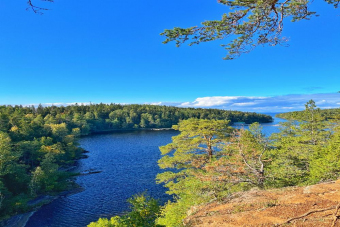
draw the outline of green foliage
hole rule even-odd
[[[323,110],[318,109],[318,111],[323,119],[328,121],[337,120],[340,118],[340,108],[336,108],[332,109],[321,109]],[[276,117],[277,117],[289,120],[299,120],[303,119],[303,116],[305,111],[294,111],[290,112],[282,113],[276,115]]]
[[[132,226],[141,227],[156,227],[155,221],[158,216],[160,212],[160,207],[157,200],[149,197],[144,194],[140,194],[142,195],[137,195],[132,197],[128,201],[131,207],[131,211],[121,217],[117,216],[113,217],[110,219],[100,218],[97,222],[93,222],[88,225],[88,227],[134,227]]]
[[[2,122],[2,131],[0,131],[0,205],[0,217],[10,214],[25,211],[27,208],[26,202],[34,196],[45,193],[63,190],[67,187],[66,176],[62,171],[58,171],[60,165],[66,164],[71,162],[78,157],[82,150],[78,147],[73,135],[70,134],[65,123],[57,124],[46,124],[44,119],[41,114],[29,113],[35,109],[22,108],[24,107],[13,108],[9,106],[5,107],[1,106],[0,111],[2,116],[6,116],[7,122]]]
[[[81,136],[93,132],[97,132],[118,129],[147,128],[169,128],[176,124],[181,120],[192,118],[205,119],[228,120],[232,123],[235,122],[244,122],[248,123],[257,122],[272,122],[272,117],[261,114],[236,111],[229,111],[217,109],[206,109],[182,108],[167,106],[142,105],[96,104],[98,105],[81,106],[77,105],[64,107],[43,107],[41,106],[36,109],[31,107],[9,106],[0,106],[0,114],[2,123],[3,131],[10,131],[17,140],[37,138],[50,133],[54,135],[55,139],[59,139],[75,128],[79,128]]]
[[[239,121],[257,121],[268,122],[272,120],[270,116],[253,113],[245,113],[237,111],[228,111],[213,109],[205,109],[183,108],[147,105],[134,105],[104,104],[81,106],[77,105],[62,107],[53,106],[47,107],[40,105],[36,108],[32,106],[28,107],[16,106],[0,106],[0,213],[0,217],[9,213],[15,213],[18,206],[8,207],[14,205],[10,201],[20,195],[27,198],[38,195],[62,190],[67,187],[66,177],[69,175],[57,169],[71,164],[81,155],[82,149],[78,147],[77,137],[93,133],[111,131],[119,129],[162,128],[169,128],[181,120],[190,118],[205,119],[228,119],[232,122]],[[6,203],[6,209],[3,208]]]
[[[210,20],[202,22],[200,26],[195,26],[187,28],[182,28],[176,27],[172,29],[166,29],[161,35],[166,36],[164,43],[175,41],[177,47],[181,46],[184,42],[189,42],[189,45],[199,44],[203,42],[208,42],[216,40],[221,40],[228,39],[228,45],[220,45],[228,51],[227,56],[223,59],[232,59],[239,56],[243,53],[247,53],[254,49],[257,45],[266,45],[273,46],[285,43],[287,39],[281,36],[283,29],[284,21],[289,19],[293,22],[301,20],[309,20],[317,12],[310,11],[309,4],[313,1],[307,0],[300,1],[292,0],[287,0],[267,1],[259,0],[255,1],[233,0],[218,0],[219,3],[227,7],[228,13],[223,14],[221,20]],[[332,4],[336,9],[340,1],[334,0],[326,0],[327,4]]]
[[[275,148],[271,153],[269,157],[272,161],[268,171],[269,171],[273,180],[272,184],[279,187],[294,185],[298,184],[307,180],[309,173],[308,169],[309,161],[311,155],[314,151],[313,145],[310,145],[305,142],[309,139],[301,135],[301,131],[300,126],[292,123],[287,123],[283,125],[282,133],[273,134],[272,139],[273,145]],[[289,132],[288,134],[285,132]]]
[[[121,218],[119,216],[115,216],[115,217],[110,218],[112,219],[101,218],[96,222],[92,222],[87,226],[90,227],[125,227],[125,225],[121,223]]]
[[[235,130],[228,136],[221,137],[214,134],[214,130],[219,129],[217,122],[206,121],[208,131],[210,130],[213,139],[215,139],[214,152],[211,158],[207,158],[207,142],[200,133],[204,130],[196,130],[196,120],[187,120],[174,127],[180,130],[181,134],[173,138],[172,143],[159,148],[164,156],[158,161],[161,168],[172,168],[172,170],[157,175],[157,181],[163,183],[169,189],[168,193],[174,195],[174,202],[169,202],[163,207],[161,215],[156,222],[168,226],[182,226],[183,219],[189,215],[194,206],[214,200],[224,198],[235,192],[242,190],[247,190],[255,186],[260,188],[281,187],[296,185],[304,185],[339,178],[340,174],[340,128],[337,121],[329,122],[321,110],[317,108],[314,101],[310,100],[306,105],[306,109],[297,115],[295,121],[289,121],[282,123],[279,133],[274,134],[268,139],[262,133],[262,129],[258,123],[251,124],[248,130],[241,129]],[[339,116],[332,114],[333,119],[339,119]],[[228,129],[225,124],[220,128],[224,128],[224,132]],[[266,206],[274,206],[274,203]]]
[[[58,166],[55,162],[55,159],[52,153],[47,153],[41,163],[41,165],[36,168],[32,173],[31,184],[31,193],[37,195],[35,194],[39,194],[43,192],[56,191],[57,185],[61,182],[58,182],[59,174],[58,170]]]
[[[235,185],[241,186],[241,185],[249,185],[264,188],[267,178],[267,163],[265,160],[271,150],[266,137],[262,133],[262,128],[257,122],[249,126],[249,130],[239,129],[241,130],[236,130],[229,142],[224,148],[224,153],[227,154],[218,161],[215,165],[215,172],[219,170],[221,177],[226,181]]]
[[[89,226],[154,226],[158,225],[173,226],[181,226],[183,218],[187,216],[187,212],[191,207],[214,200],[219,200],[237,191],[249,189],[254,186],[261,188],[308,184],[338,178],[340,171],[340,129],[337,124],[340,114],[337,110],[324,111],[317,108],[315,102],[311,100],[306,105],[305,111],[291,114],[295,121],[289,121],[281,124],[281,131],[267,138],[262,134],[262,129],[258,123],[251,124],[248,130],[236,130],[229,127],[229,122],[261,120],[270,121],[266,116],[216,110],[201,110],[145,105],[100,105],[38,108],[0,106],[0,209],[1,215],[27,210],[26,201],[32,196],[62,190],[66,185],[65,181],[68,175],[57,170],[78,158],[82,150],[77,145],[76,137],[90,133],[117,129],[132,128],[169,127],[174,123],[173,129],[179,130],[180,134],[172,138],[172,143],[160,148],[163,156],[159,161],[159,166],[166,171],[157,175],[157,183],[163,183],[169,189],[167,193],[175,196],[174,200],[168,203],[161,209],[156,201],[144,195],[134,197],[129,200],[132,211],[120,217],[99,220]]]
[[[323,181],[331,179],[333,180],[338,178],[340,173],[340,128],[337,128],[336,132],[332,136],[329,141],[328,145],[315,152],[313,158],[310,163],[310,183],[314,183],[316,182]]]
[[[15,153],[12,153],[11,142],[9,135],[3,132],[0,132],[0,176],[3,176],[9,173],[11,169],[11,165],[12,165],[17,161],[18,157]]]
[[[160,168],[175,168],[179,169],[184,168],[200,168],[199,166],[205,164],[209,159],[213,158],[214,153],[214,149],[221,141],[224,138],[231,132],[231,128],[228,126],[229,122],[221,120],[205,120],[192,118],[187,120],[181,121],[178,125],[174,125],[173,129],[181,131],[179,135],[172,138],[173,142],[160,148],[162,155],[166,155],[159,162]],[[173,156],[168,155],[171,151],[175,151]]]
[[[178,125],[174,125],[173,128],[180,131],[179,135],[172,138],[173,142],[165,146],[159,147],[163,156],[159,161],[159,165],[162,169],[171,168],[180,170],[182,171],[170,172],[166,172],[158,175],[157,178],[159,183],[169,183],[168,188],[172,184],[176,184],[180,179],[184,179],[193,173],[190,173],[199,171],[216,156],[217,147],[221,142],[222,139],[227,137],[231,131],[231,129],[228,125],[229,121],[216,120],[188,119],[180,122]]]
[[[234,192],[248,189],[253,186],[263,188],[266,180],[265,173],[265,165],[263,161],[265,154],[269,149],[267,141],[261,131],[261,127],[256,123],[250,126],[250,131],[242,129],[232,131],[228,126],[228,122],[223,121],[203,120],[190,119],[182,122],[173,128],[178,128],[181,133],[177,136],[172,138],[173,142],[160,148],[164,156],[160,159],[159,163],[161,168],[175,168],[175,170],[165,172],[157,175],[157,179],[159,183],[163,183],[170,190],[166,193],[175,195],[175,201],[166,203],[162,211],[162,215],[158,219],[157,223],[169,226],[181,226],[183,219],[187,216],[187,212],[191,207],[214,200],[222,199]],[[209,143],[211,143],[212,151],[212,156],[209,155]]]
[[[51,127],[52,135],[57,141],[63,141],[61,140],[69,134],[69,132],[65,123],[60,123],[62,124],[48,124],[50,125],[47,125]]]
[[[273,185],[280,187],[285,186],[301,184],[306,184],[309,182],[316,182],[316,174],[319,170],[315,170],[317,163],[327,157],[327,144],[331,142],[330,138],[332,131],[330,129],[331,125],[325,119],[320,109],[317,109],[313,100],[310,100],[306,105],[305,111],[301,112],[297,115],[295,115],[296,121],[292,121],[282,124],[280,133],[274,134],[271,137],[273,145],[276,149],[271,153],[270,157],[273,161],[271,162],[270,169]],[[325,167],[325,172],[330,171],[326,164]],[[312,165],[314,170],[310,169]]]
[[[131,207],[132,211],[130,212],[125,216],[126,220],[127,226],[143,226],[148,227],[155,226],[155,221],[158,216],[159,211],[160,213],[160,208],[157,200],[154,199],[146,196],[143,193],[142,195],[134,196],[130,199],[128,201],[131,205]]]
[[[216,160],[220,151],[219,147],[222,143],[222,140],[228,137],[233,130],[228,125],[229,121],[219,120],[188,119],[181,121],[178,125],[174,125],[173,128],[180,131],[180,134],[172,138],[172,143],[165,146],[160,147],[163,156],[159,161],[159,166],[163,169],[169,169],[171,170],[157,175],[157,183],[164,183],[169,190],[167,193],[176,195],[176,203],[169,202],[164,209],[158,223],[168,226],[178,226],[182,219],[186,216],[185,212],[190,206],[209,201],[213,197],[210,193],[219,189],[225,189],[224,184],[217,187],[208,180],[203,179],[205,176],[205,167]]]
[[[169,202],[163,206],[162,212],[160,216],[157,220],[157,224],[165,226],[174,227],[179,227],[183,226],[183,219],[187,216],[187,212],[190,208],[190,207],[194,205],[193,201],[189,199],[181,198],[183,199],[179,199],[175,202],[167,201]]]

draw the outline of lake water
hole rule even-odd
[[[272,116],[274,121],[270,123],[262,123],[261,125],[263,129],[262,131],[266,136],[270,136],[273,133],[278,133],[280,131],[279,126],[279,125],[281,122],[285,122],[286,120],[279,118],[277,118],[275,117],[276,113],[268,113],[266,114]],[[236,128],[244,127],[244,128],[248,129],[248,125],[243,125],[245,126],[237,126]]]
[[[101,173],[82,176],[78,177],[76,181],[85,190],[79,193],[60,198],[44,206],[36,212],[35,212],[26,225],[26,227],[72,227],[83,227],[101,217],[109,217],[121,214],[128,209],[127,199],[131,197],[132,195],[146,191],[150,196],[160,199],[161,203],[166,201],[171,198],[165,194],[165,188],[155,183],[155,177],[160,171],[157,164],[157,160],[161,157],[158,147],[167,144],[171,142],[171,137],[177,135],[178,131],[127,131],[108,134],[94,135],[80,139],[80,145],[86,150],[90,151],[89,158],[80,160],[77,167],[77,171],[81,172],[91,170],[97,170],[102,171]],[[267,135],[278,131],[278,125],[283,119],[274,118],[274,122],[263,124],[263,132]]]

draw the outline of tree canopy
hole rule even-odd
[[[284,122],[280,125],[280,131],[267,138],[262,132],[262,128],[259,123],[250,124],[248,130],[244,128],[229,130],[225,121],[194,119],[183,120],[174,128],[179,129],[180,134],[172,138],[172,142],[165,146],[160,147],[163,156],[159,161],[159,166],[167,171],[157,175],[157,181],[169,189],[168,194],[174,195],[174,200],[165,204],[156,223],[167,226],[181,226],[183,219],[189,215],[198,205],[216,200],[226,200],[236,192],[258,187],[259,189],[312,184],[322,181],[337,179],[340,174],[340,166],[339,145],[340,133],[339,122],[332,110],[332,122],[326,120],[325,113],[315,106],[315,101],[311,100],[305,104],[305,110],[295,114],[295,120]],[[212,138],[212,152],[209,152],[209,144],[207,138]]]
[[[165,146],[160,147],[163,156],[159,161],[160,168],[169,170],[157,175],[157,179],[158,183],[165,183],[165,187],[169,188],[168,194],[174,194],[177,198],[175,203],[169,201],[161,213],[163,217],[159,217],[158,224],[169,226],[181,226],[181,219],[185,217],[185,210],[195,203],[198,204],[206,201],[210,196],[207,192],[215,191],[221,189],[225,192],[223,185],[212,184],[210,180],[202,182],[200,178],[205,176],[205,168],[215,161],[218,157],[221,149],[219,147],[223,144],[222,140],[229,136],[232,130],[228,125],[229,122],[224,120],[214,120],[194,119],[183,120],[172,127],[180,131],[179,135],[172,137],[172,143]]]
[[[191,45],[217,40],[221,40],[228,39],[226,44],[221,46],[227,50],[228,54],[224,59],[228,60],[233,59],[244,53],[251,52],[257,45],[268,45],[273,46],[284,43],[288,40],[282,36],[285,21],[290,20],[293,22],[303,20],[308,20],[314,16],[317,16],[316,12],[310,10],[310,4],[313,2],[309,0],[218,0],[219,3],[227,7],[229,12],[222,15],[220,20],[203,21],[200,26],[195,26],[187,28],[176,27],[172,29],[166,29],[161,35],[166,37],[164,44],[175,40],[177,48],[187,41],[191,47]],[[325,0],[328,4],[332,4],[336,9],[339,5],[340,0]]]
[[[273,119],[267,115],[234,111],[229,111],[214,109],[200,109],[150,105],[90,104],[92,105],[76,105],[64,107],[58,107],[54,106],[44,107],[42,105],[25,107],[21,106],[0,106],[0,219],[5,216],[31,208],[27,204],[28,200],[40,195],[63,190],[72,185],[66,180],[69,174],[60,170],[65,169],[81,156],[82,149],[78,147],[77,137],[94,133],[124,130],[154,128],[169,128],[174,124],[186,119],[194,118],[193,122],[207,122],[209,118],[213,122],[234,122],[238,121],[249,122],[259,121],[264,122],[269,122]],[[207,124],[197,125],[198,129],[206,131]],[[206,134],[208,142],[212,139],[210,134]],[[219,126],[215,126],[219,130],[225,130]]]

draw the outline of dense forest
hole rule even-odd
[[[237,192],[249,190],[255,187],[259,189],[279,188],[289,186],[308,185],[340,178],[340,121],[330,121],[325,117],[325,113],[332,113],[332,119],[340,119],[340,114],[336,114],[333,110],[323,111],[317,108],[314,101],[310,99],[304,111],[299,112],[299,120],[295,119],[281,124],[279,132],[267,137],[262,133],[262,128],[258,123],[254,123],[249,126],[249,130],[229,128],[228,121],[221,120],[190,119],[181,121],[178,125],[172,126],[181,133],[172,138],[172,142],[159,148],[163,157],[159,160],[159,166],[166,171],[158,174],[156,179],[158,183],[163,183],[168,189],[168,194],[174,195],[174,199],[163,206],[157,208],[152,199],[146,199],[144,195],[132,198],[131,212],[121,217],[116,216],[110,219],[101,219],[97,222],[93,222],[89,226],[93,227],[110,226],[116,227],[139,226],[138,222],[150,227],[160,226],[175,227],[183,226],[183,219],[195,211],[196,206],[215,201],[225,201]]]
[[[33,114],[33,117],[42,117],[45,123],[50,124],[57,124],[66,123],[69,128],[79,128],[81,135],[86,135],[95,132],[117,129],[159,128],[170,128],[181,120],[190,118],[209,119],[228,119],[231,123],[238,122],[243,122],[247,123],[258,122],[263,123],[272,121],[272,117],[267,115],[249,112],[233,111],[229,111],[217,109],[207,109],[183,108],[167,106],[145,105],[131,105],[109,104],[97,104],[95,105],[77,105],[56,107],[56,106],[43,107],[40,105],[36,108],[33,106],[29,107],[11,106],[4,106],[0,107],[2,125],[8,129],[10,125],[19,125],[19,122],[14,122],[24,115]]]
[[[71,184],[69,180],[70,173],[61,170],[74,163],[81,155],[83,151],[78,146],[76,138],[82,135],[87,135],[94,133],[126,129],[168,128],[182,120],[191,118],[204,119],[228,119],[231,123],[240,121],[248,123],[255,122],[270,122],[272,118],[263,114],[249,113],[211,109],[178,108],[165,106],[141,105],[98,104],[94,105],[50,106],[45,108],[41,105],[25,107],[21,106],[0,106],[0,218],[29,209],[27,202],[33,198],[46,193],[54,193],[67,189]]]

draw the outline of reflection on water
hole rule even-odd
[[[76,182],[86,190],[76,194],[60,198],[44,206],[32,216],[26,226],[29,227],[43,227],[47,226],[56,227],[62,226],[69,227],[73,226],[78,227],[86,226],[90,222],[98,220],[99,217],[109,217],[121,214],[128,209],[127,199],[133,195],[147,190],[149,195],[155,198],[159,198],[163,202],[167,201],[170,197],[165,194],[165,188],[155,183],[155,175],[160,172],[157,164],[160,154],[158,147],[171,142],[171,137],[179,133],[175,131],[132,131],[128,132],[119,132],[111,134],[94,135],[80,139],[80,145],[86,150],[90,151],[88,159],[80,160],[77,169],[80,172],[90,170],[101,170],[101,173],[77,177]],[[274,118],[274,122],[263,124],[263,132],[267,135],[279,131],[277,126],[282,119]]]
[[[279,131],[279,127],[281,122],[285,122],[286,120],[278,118],[276,118],[274,113],[269,113],[271,114],[266,114],[272,116],[274,121],[270,123],[262,123],[261,125],[263,129],[263,133],[267,136],[269,136],[273,133],[278,133]],[[244,125],[242,126],[238,126],[235,128],[239,128],[244,127],[246,129],[250,128],[249,127],[249,125]]]

